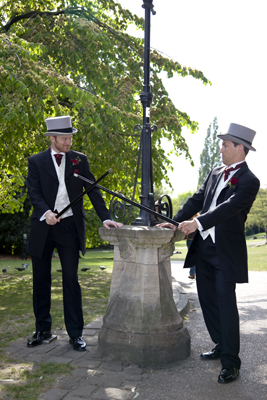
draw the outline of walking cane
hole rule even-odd
[[[90,187],[85,190],[72,201],[62,210],[58,213],[57,214],[55,217],[58,218],[62,215],[70,208],[80,201],[85,194],[87,194],[96,187],[97,187],[98,182],[99,182],[109,174],[112,170],[112,168],[111,168],[106,172],[98,179],[94,182],[92,181],[88,182],[92,185]],[[75,173],[74,176],[76,175]]]
[[[115,196],[130,204],[131,204],[157,217],[178,227],[179,223],[153,210],[148,207],[141,204],[137,203],[132,200],[127,198],[123,195],[110,190],[102,186],[97,184],[98,181],[94,182],[74,172],[74,176],[87,182],[93,185],[95,182],[95,186],[102,190]]]

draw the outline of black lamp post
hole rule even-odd
[[[143,90],[140,95],[141,102],[143,107],[143,123],[141,135],[142,157],[141,189],[141,194],[140,196],[141,204],[150,208],[154,208],[153,187],[152,161],[151,146],[151,132],[157,130],[156,126],[150,126],[150,106],[152,102],[153,95],[150,89],[150,23],[151,11],[154,16],[156,13],[153,9],[153,0],[143,0],[143,4],[142,6],[145,10],[145,33],[144,56],[144,83]],[[131,225],[142,225],[149,226],[154,224],[154,217],[145,211],[141,210],[139,215]]]
[[[152,102],[153,95],[150,89],[150,22],[151,12],[154,16],[156,13],[153,8],[153,0],[143,0],[143,4],[142,6],[145,10],[145,33],[144,56],[144,83],[143,90],[140,95],[141,102],[143,107],[143,126],[137,125],[135,126],[135,130],[141,130],[141,142],[140,147],[142,158],[141,185],[141,193],[140,198],[142,207],[138,217],[132,223],[132,225],[153,226],[157,222],[153,213],[145,212],[145,207],[156,211],[168,218],[172,219],[172,205],[170,197],[165,194],[161,195],[157,202],[155,207],[154,199],[152,162],[151,139],[151,132],[155,132],[158,128],[154,125],[150,125],[150,106]],[[128,211],[127,219],[121,222],[127,223],[131,214],[131,207],[127,212],[127,200],[123,202],[116,200],[115,192],[112,201],[111,199],[110,208],[111,214],[115,220],[123,220]]]

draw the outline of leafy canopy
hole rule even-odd
[[[172,199],[173,209],[174,215],[181,209],[189,198],[193,196],[194,192],[195,191],[186,191],[188,192],[184,192],[178,195],[176,198]]]
[[[135,24],[137,29],[143,29],[144,20],[126,10],[115,0],[84,0],[79,2],[71,0],[41,0],[37,2],[32,0],[3,0],[0,4],[0,161],[0,211],[5,212],[12,212],[20,210],[26,195],[23,189],[27,172],[27,158],[33,154],[46,149],[50,142],[42,133],[46,131],[45,118],[65,114],[71,115],[73,126],[79,129],[74,139],[73,148],[87,154],[92,170],[97,177],[111,167],[115,173],[107,178],[105,185],[128,196],[132,193],[141,133],[134,131],[134,126],[142,122],[142,108],[139,98],[143,84],[143,63],[144,41],[129,35],[126,31],[129,24]],[[177,156],[183,153],[192,162],[186,142],[181,133],[182,126],[188,127],[192,133],[196,132],[198,125],[184,112],[177,109],[169,97],[160,77],[160,72],[165,71],[170,79],[175,73],[181,76],[190,75],[206,84],[210,84],[201,71],[185,67],[153,50],[151,54],[151,89],[154,95],[151,110],[151,122],[158,126],[158,131],[153,133],[152,139],[153,173],[155,185],[159,185],[164,178],[168,184],[167,169],[172,167],[167,155],[161,145],[161,139],[165,137],[173,143],[174,150]],[[136,198],[141,194],[137,189]],[[108,201],[110,195],[104,194]]]

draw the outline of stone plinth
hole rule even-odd
[[[103,321],[103,325],[99,333],[98,341],[100,352],[114,360],[126,361],[144,365],[165,364],[183,359],[190,354],[190,337],[187,329],[183,327],[183,321],[178,312],[173,299],[172,289],[170,257],[174,250],[174,242],[184,237],[178,230],[175,235],[172,230],[154,227],[132,226],[124,226],[123,228],[107,230],[100,227],[99,232],[102,238],[114,245],[114,263],[109,303]]]

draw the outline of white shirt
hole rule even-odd
[[[224,181],[224,175],[223,173],[221,177],[215,192],[210,206],[208,211],[212,210],[216,207],[216,203],[219,196],[224,187],[226,187],[229,181],[232,177],[240,168],[237,169],[233,171],[230,171],[229,175],[226,181]],[[203,240],[204,240],[210,235],[213,242],[214,244],[215,242],[215,228],[214,226],[209,229],[204,231],[202,226],[200,222],[199,222],[197,218],[193,218],[197,221],[198,224],[198,228]],[[242,162],[237,162],[239,163],[236,163],[226,167],[227,168],[235,167],[237,165]]]
[[[57,154],[51,147],[51,155],[57,175],[58,176],[59,184],[58,190],[54,207],[55,208],[53,209],[58,211],[58,213],[66,207],[70,202],[65,183],[65,166],[66,154],[64,153],[58,153],[63,155],[60,166],[57,165],[56,159],[54,155]],[[72,209],[70,207],[61,217],[61,219],[68,217],[73,215]],[[40,221],[44,220],[45,218],[45,214],[49,211],[48,209],[40,219]]]
[[[65,172],[65,167],[66,153],[56,153],[51,147],[51,155],[59,181],[59,186],[54,207],[54,210],[56,210],[59,212],[67,206],[70,202],[65,183],[65,178],[64,180]],[[74,215],[71,208],[65,212],[61,217],[61,219]],[[63,155],[60,166],[58,166],[56,161],[55,154],[61,154]],[[40,219],[42,222],[45,218],[46,213],[51,210],[47,210]],[[109,219],[104,221],[103,220],[103,224],[108,221],[112,221]]]

